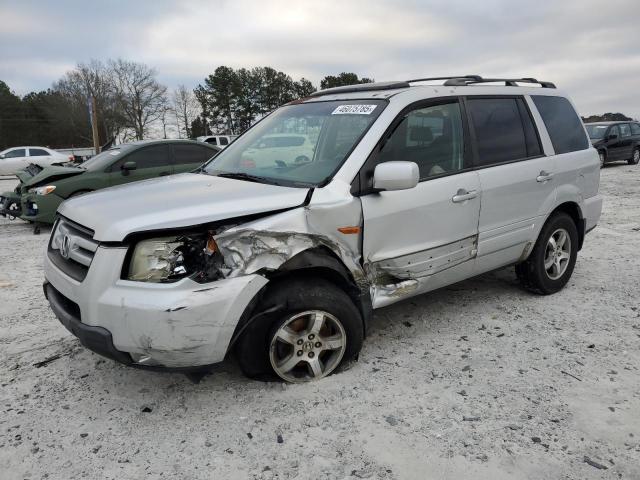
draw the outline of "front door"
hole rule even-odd
[[[619,141],[620,149],[620,160],[629,160],[632,156],[632,150],[634,145],[630,124],[619,124],[620,136],[620,143]]]
[[[171,161],[170,148],[168,144],[161,144],[157,145],[151,145],[140,148],[126,155],[113,164],[109,176],[109,181],[110,185],[118,185],[156,177],[169,175],[173,173],[173,167]],[[132,170],[125,170],[123,164],[134,161],[136,168]]]
[[[466,124],[459,101],[455,99],[435,104],[422,104],[401,114],[394,124],[394,128],[373,162],[367,162],[366,168],[373,168],[380,163],[390,161],[411,161],[419,165],[420,183],[413,189],[372,193],[361,196],[364,220],[363,239],[363,259],[365,267],[374,279],[373,305],[377,308],[409,296],[427,291],[466,278],[473,271],[473,260],[476,254],[477,228],[480,205],[480,186],[477,173],[471,170],[466,139]]]
[[[618,125],[613,125],[610,129],[607,138],[607,160],[612,161],[619,160],[623,158],[624,149],[622,142],[621,133]]]

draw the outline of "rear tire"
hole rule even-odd
[[[541,231],[534,247],[528,259],[515,267],[516,273],[523,287],[532,292],[545,295],[556,293],[563,288],[571,277],[576,262],[578,246],[578,231],[573,219],[567,214],[563,212],[556,212],[548,219]]]
[[[631,165],[635,165],[639,163],[640,161],[640,147],[636,147],[633,152],[633,153],[632,157],[628,160],[628,164]]]
[[[346,293],[332,283],[321,278],[310,277],[285,280],[271,287],[253,313],[264,312],[278,307],[277,313],[259,318],[248,326],[238,341],[235,351],[238,362],[245,375],[252,378],[267,379],[276,377],[286,382],[301,383],[325,377],[336,371],[345,362],[354,358],[360,351],[363,340],[363,322],[359,311]]]

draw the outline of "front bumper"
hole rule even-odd
[[[55,220],[55,215],[59,206],[64,200],[64,199],[52,193],[46,195],[27,194],[22,196],[21,203],[21,219],[32,222],[53,224]]]
[[[20,194],[13,192],[5,192],[0,195],[0,215],[5,217],[14,218],[20,217],[21,213],[21,198]]]
[[[99,246],[84,281],[74,280],[56,267],[45,252],[45,287],[52,310],[69,331],[78,337],[86,347],[100,354],[126,364],[151,367],[182,368],[210,365],[224,359],[237,324],[252,299],[268,281],[258,274],[221,280],[207,284],[199,284],[188,278],[169,284],[155,284],[122,280],[120,275],[127,248],[107,248]]]

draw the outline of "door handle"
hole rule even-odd
[[[452,201],[455,203],[461,203],[474,198],[477,197],[477,191],[475,190],[467,191],[466,189],[460,188],[462,189],[458,189],[457,194],[452,197]]]
[[[542,183],[551,180],[553,176],[553,173],[547,172],[543,170],[539,173],[539,174],[536,179],[537,182]]]

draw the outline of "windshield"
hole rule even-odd
[[[89,171],[101,171],[108,167],[124,153],[128,148],[125,146],[120,146],[118,147],[114,147],[108,150],[102,152],[92,157],[81,164],[79,166]]]
[[[594,139],[599,139],[603,138],[605,134],[608,127],[607,125],[586,125],[586,127],[588,134],[589,138]]]
[[[254,181],[292,186],[317,186],[331,178],[385,107],[387,102],[379,100],[352,100],[305,103],[284,106],[262,120],[231,144],[203,168],[208,174],[242,178]]]

